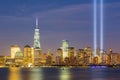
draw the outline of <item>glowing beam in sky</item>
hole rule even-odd
[[[97,50],[96,52],[97,46],[97,2],[98,1],[94,0],[94,11],[93,9],[94,13],[93,15],[94,17],[94,22],[93,20],[94,28],[94,56],[96,57]]]
[[[102,52],[100,52],[102,56],[103,50],[103,0],[100,0],[100,50]]]

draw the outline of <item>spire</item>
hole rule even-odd
[[[36,28],[38,28],[38,18],[36,18]]]

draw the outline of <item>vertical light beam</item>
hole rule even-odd
[[[38,28],[38,18],[36,18],[36,28]]]
[[[94,19],[93,23],[94,25],[94,34],[93,32],[94,36],[94,56],[96,57],[97,56],[96,52],[97,54],[96,48],[97,50],[97,2],[98,1],[94,0],[94,7],[93,5],[94,9],[93,11],[95,12],[93,13]]]
[[[103,28],[103,0],[100,0],[100,55],[102,56],[104,46],[103,48],[103,31],[104,33]]]

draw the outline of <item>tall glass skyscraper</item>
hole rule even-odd
[[[69,44],[68,40],[62,40],[62,48],[63,54],[63,58],[64,60],[67,56],[68,58],[68,50]]]
[[[34,65],[40,65],[40,61],[42,58],[41,48],[40,41],[40,34],[38,24],[38,19],[36,17],[36,23],[34,37]]]
[[[38,19],[36,17],[36,24],[34,36],[34,48],[37,49],[41,49],[40,42],[40,36],[38,24]]]

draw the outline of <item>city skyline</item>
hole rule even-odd
[[[56,50],[57,48],[61,47],[61,41],[65,39],[70,41],[70,46],[76,47],[77,49],[82,48],[89,46],[93,48],[93,18],[92,14],[93,10],[93,2],[94,1],[90,0],[88,2],[84,1],[75,0],[75,2],[69,1],[69,3],[66,2],[68,1],[61,1],[60,5],[56,5],[59,4],[59,1],[47,3],[43,1],[41,1],[44,5],[40,4],[35,1],[33,5],[32,2],[23,2],[19,3],[18,7],[16,4],[12,5],[13,3],[5,3],[4,0],[2,3],[10,6],[10,10],[14,9],[13,10],[13,12],[8,10],[4,5],[0,5],[4,7],[4,8],[1,9],[2,13],[0,13],[0,27],[1,25],[0,33],[1,31],[0,38],[1,36],[0,43],[0,54],[4,55],[8,55],[10,52],[10,46],[14,44],[18,44],[19,45],[23,48],[26,44],[33,46],[33,40],[35,24],[35,18],[38,17],[39,19],[39,24],[41,36],[41,43],[43,52],[47,52],[48,49]],[[120,38],[118,37],[120,33],[119,32],[119,24],[120,26],[119,20],[120,20],[119,16],[120,10],[119,12],[120,6],[119,7],[120,1],[114,0],[112,0],[108,2],[104,2],[104,8],[105,12],[104,15],[105,15],[104,19],[105,35],[104,34],[105,39],[104,42],[105,50],[111,48],[116,52],[120,52],[119,46],[119,42]],[[17,6],[16,7],[16,8],[13,7]],[[13,2],[16,3],[18,2]],[[32,8],[30,7],[33,6]],[[6,12],[8,11],[9,13]]]

